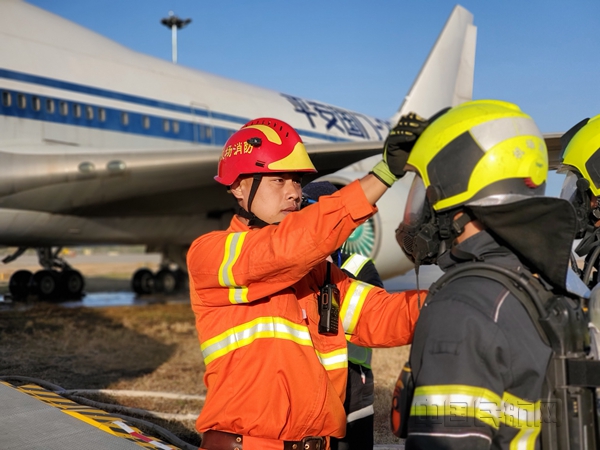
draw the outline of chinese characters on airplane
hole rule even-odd
[[[365,125],[365,123],[370,127],[375,134],[377,139],[382,140],[389,130],[389,124],[385,121],[378,119],[371,118],[318,102],[303,99],[298,97],[282,94],[294,107],[294,111],[305,115],[312,128],[317,128],[316,121],[320,121],[324,124],[327,131],[334,129],[344,134],[365,139],[373,139]]]

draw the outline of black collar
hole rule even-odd
[[[508,268],[513,269],[518,269],[524,266],[516,255],[508,248],[500,243],[486,230],[483,230],[452,247],[451,250],[444,253],[438,258],[438,265],[442,271],[446,271],[459,264],[469,262],[486,262]]]

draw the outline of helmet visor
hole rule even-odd
[[[579,176],[575,172],[569,171],[567,173],[564,181],[562,187],[559,197],[563,199],[567,200],[572,203],[574,203],[578,188],[577,187],[577,183]]]
[[[417,225],[422,223],[425,212],[426,189],[423,180],[419,175],[415,175],[407,199],[403,219],[403,223],[407,225]]]

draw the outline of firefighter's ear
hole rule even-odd
[[[240,178],[238,178],[229,188],[229,192],[231,192],[238,201],[243,199],[243,191],[242,184]]]

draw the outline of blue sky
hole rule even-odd
[[[456,2],[452,0],[393,1],[375,0],[257,0],[250,2],[227,0],[30,0],[36,5],[76,22],[135,50],[171,60],[171,33],[159,22],[171,10],[183,18],[192,18],[192,23],[179,33],[179,64],[284,92],[318,100],[382,118],[389,118],[398,108]],[[474,14],[474,22],[478,29],[473,98],[496,98],[515,102],[535,119],[542,132],[563,132],[583,118],[600,114],[600,0],[465,0],[459,3]],[[556,194],[556,179],[548,193]]]

